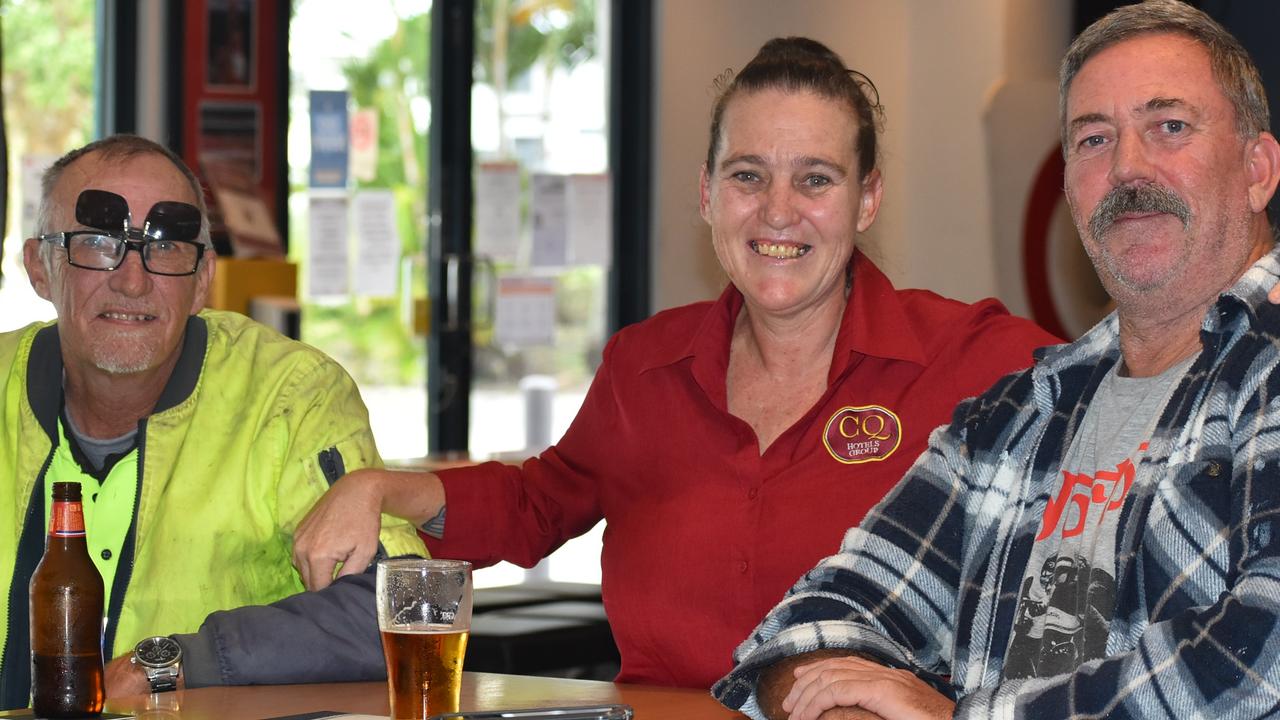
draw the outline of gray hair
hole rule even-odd
[[[1201,44],[1209,54],[1212,73],[1218,85],[1235,109],[1237,130],[1242,138],[1253,138],[1270,127],[1268,102],[1258,71],[1249,55],[1234,37],[1219,24],[1203,12],[1177,0],[1148,0],[1143,3],[1121,7],[1089,26],[1072,42],[1062,62],[1059,77],[1059,91],[1061,138],[1064,156],[1068,149],[1067,127],[1067,95],[1073,80],[1087,60],[1109,46],[1140,35],[1169,33],[1182,35]]]
[[[122,162],[144,155],[158,155],[168,160],[186,179],[201,215],[201,228],[198,239],[207,249],[212,250],[207,203],[200,182],[190,168],[171,150],[160,144],[140,136],[128,134],[117,134],[93,142],[69,152],[56,161],[43,173],[41,181],[41,198],[37,215],[36,234],[40,235],[58,231],[52,227],[55,208],[53,191],[66,169],[81,158],[97,152],[104,160]],[[48,259],[48,243],[42,243],[42,256]]]

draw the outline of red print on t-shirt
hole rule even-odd
[[[1100,512],[1096,522],[1100,524],[1108,513],[1121,507],[1132,485],[1135,475],[1135,467],[1132,459],[1127,459],[1116,466],[1115,470],[1100,470],[1092,477],[1085,473],[1078,473],[1062,470],[1063,481],[1057,497],[1049,500],[1043,516],[1041,533],[1036,538],[1037,542],[1053,535],[1058,528],[1069,502],[1075,505],[1077,509],[1075,524],[1062,529],[1062,538],[1074,537],[1084,532],[1091,509],[1099,506]],[[1149,445],[1145,442],[1138,447],[1139,452],[1145,451]]]

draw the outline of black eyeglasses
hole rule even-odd
[[[122,264],[129,249],[137,251],[146,270],[152,274],[170,276],[185,276],[194,274],[206,247],[197,241],[201,228],[201,216],[198,208],[188,203],[173,201],[156,202],[147,215],[141,229],[131,227],[131,214],[126,200],[118,194],[98,189],[88,189],[81,192],[77,201],[75,215],[77,223],[93,229],[61,232],[41,235],[39,240],[57,243],[67,251],[69,265],[79,268],[102,271],[113,271]]]

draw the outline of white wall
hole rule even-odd
[[[905,222],[882,227],[884,242],[902,245],[903,266],[886,263],[890,276],[904,285],[930,288],[942,294],[971,301],[996,294],[989,198],[987,193],[983,110],[988,92],[1003,73],[1003,2],[999,0],[967,0],[960,2],[915,1],[907,3],[911,16],[906,35],[898,40],[905,49],[906,85],[898,94],[904,101],[885,108],[891,123],[885,132],[898,134],[896,145],[901,149],[903,162],[897,184],[889,188]]]
[[[1067,40],[1068,4],[1023,0],[792,0],[660,0],[657,20],[655,212],[653,310],[713,297],[726,283],[710,247],[709,231],[697,213],[697,174],[706,149],[713,80],[726,67],[741,68],[768,37],[803,34],[824,42],[877,84],[886,111],[881,164],[887,189],[879,218],[863,244],[899,287],[926,287],[967,301],[998,295],[1017,312],[1026,308],[1017,283],[999,282],[1006,265],[996,263],[996,246],[1008,254],[1008,244],[998,243],[996,225],[1017,212],[1000,213],[992,199],[991,161],[988,151],[988,100],[1012,77],[1052,75]],[[1053,108],[1039,107],[1042,125],[1045,112],[1052,121]]]

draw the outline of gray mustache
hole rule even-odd
[[[1119,216],[1128,213],[1143,213],[1152,212],[1172,214],[1178,218],[1185,229],[1189,229],[1191,211],[1184,201],[1173,192],[1160,185],[1145,185],[1141,186],[1119,186],[1110,191],[1096,207],[1089,220],[1090,235],[1096,240],[1101,238]]]

